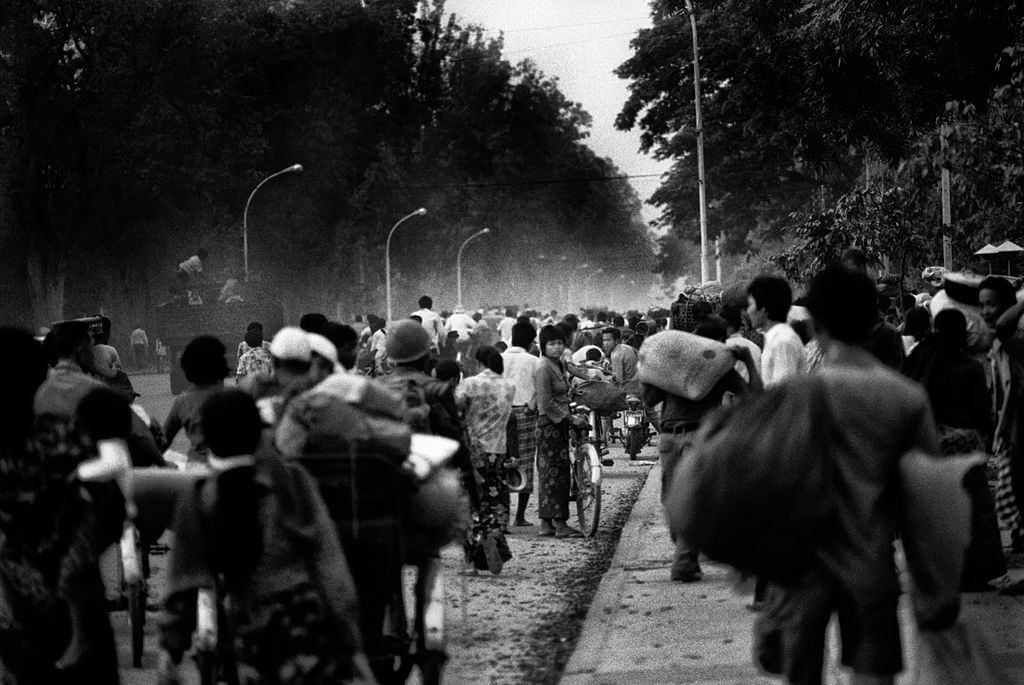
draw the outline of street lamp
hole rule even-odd
[[[398,220],[389,231],[386,242],[385,259],[386,289],[386,311],[387,319],[390,323],[392,319],[391,277],[390,272],[390,242],[395,229],[405,221],[415,216],[422,216],[426,214],[427,210],[421,207]]]
[[[460,307],[463,306],[462,293],[462,271],[461,262],[463,250],[470,241],[479,236],[486,234],[490,232],[490,228],[484,228],[463,241],[458,251],[457,258],[457,302]]]
[[[295,164],[268,176],[258,183],[249,196],[244,209],[243,218],[243,252],[244,278],[247,283],[249,274],[248,243],[247,218],[250,204],[257,191],[266,183],[270,180],[282,174],[302,172],[304,167],[300,164]]]

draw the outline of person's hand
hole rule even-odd
[[[751,352],[746,346],[737,346],[735,347],[730,347],[730,349],[737,360],[746,363],[751,363],[753,359]]]

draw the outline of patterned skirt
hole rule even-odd
[[[990,590],[988,582],[1005,574],[1007,570],[1001,540],[993,494],[988,485],[985,465],[979,465],[968,470],[964,478],[964,486],[971,501],[971,537],[967,551],[961,586],[961,591],[970,592]],[[939,425],[940,451],[945,456],[970,453],[984,450],[983,438],[976,430],[955,428]]]
[[[510,494],[505,475],[506,471],[517,466],[510,454],[496,454],[482,450],[476,445],[470,445],[472,465],[478,475],[479,506],[473,517],[472,527],[467,533],[465,548],[466,558],[482,570],[487,569],[496,574],[500,572],[503,563],[512,557],[504,535],[508,528],[510,516]]]
[[[509,455],[513,457],[524,477],[525,485],[522,493],[531,493],[534,489],[534,473],[537,451],[538,414],[524,406],[514,407],[507,427],[507,447]]]
[[[568,436],[569,421],[564,419],[560,424],[553,424],[547,417],[541,416],[538,422],[537,478],[538,500],[538,514],[541,519],[567,520],[569,516],[570,468],[568,451],[569,447]]]

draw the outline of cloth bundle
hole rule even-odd
[[[736,357],[723,343],[679,330],[670,330],[661,332],[647,338],[639,350],[637,372],[640,381],[689,400],[697,401],[707,396],[722,377],[735,365]]]

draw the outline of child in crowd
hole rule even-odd
[[[191,388],[175,398],[164,424],[163,431],[167,444],[172,443],[179,431],[184,428],[189,439],[188,464],[205,463],[209,459],[200,417],[200,408],[211,395],[223,388],[224,379],[230,372],[225,358],[226,348],[217,338],[210,336],[198,336],[189,343],[182,352],[180,363],[186,379],[192,384]]]

